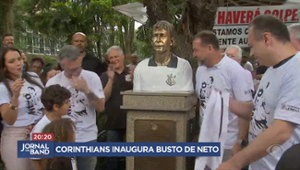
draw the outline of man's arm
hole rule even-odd
[[[238,118],[238,138],[237,136],[238,141],[237,141],[232,149],[232,155],[236,154],[237,153],[242,150],[244,146],[243,146],[241,142],[244,141],[248,141],[249,127],[250,125],[249,120],[246,120],[242,118]],[[252,114],[250,113],[249,113],[250,115]],[[250,103],[252,103],[251,101]]]
[[[252,113],[253,106],[252,102],[253,98],[252,94],[253,88],[253,84],[252,77],[250,72],[243,69],[244,68],[239,68],[239,70],[235,70],[235,71],[232,78],[232,88],[234,93],[235,99],[230,98],[229,103],[229,108],[230,112],[238,116],[239,118],[244,119],[247,121],[249,121],[251,117]]]
[[[97,111],[102,112],[105,108],[105,98],[99,98],[93,91],[89,89],[86,93],[85,91],[85,95],[86,95],[88,99],[96,109]]]
[[[238,125],[239,129],[238,134],[238,140],[247,140],[248,138],[249,122],[251,117],[253,105],[252,101],[247,102],[243,102],[233,101],[236,102],[236,103],[232,105],[233,109],[231,110],[230,111],[235,114],[238,113],[241,115],[238,119]],[[243,109],[240,105],[239,107],[238,103],[243,106],[247,106]],[[243,115],[244,115],[244,117],[240,117]]]
[[[246,120],[239,118],[238,121],[238,125],[239,129],[238,134],[238,140],[243,140],[247,141],[248,140],[248,136],[249,126],[250,125],[248,120]]]
[[[89,77],[90,83],[88,84],[87,82],[82,76],[78,78],[79,77],[72,77],[71,84],[74,87],[78,90],[83,92],[87,97],[88,99],[96,109],[97,111],[102,112],[105,108],[105,96],[104,96],[102,84],[100,79],[95,73],[95,76],[91,77]]]
[[[258,136],[249,145],[249,146],[244,149],[240,152],[235,155],[230,159],[229,159],[227,163],[231,165],[230,167],[234,167],[238,169],[240,169],[249,164],[258,160],[262,158],[268,154],[268,148],[274,145],[280,145],[286,142],[291,136],[294,130],[295,126],[293,123],[281,120],[274,120],[274,124],[267,129]],[[224,166],[221,165],[218,170],[225,169],[225,167],[229,167],[224,164],[223,163]]]
[[[108,101],[109,97],[110,98],[112,91],[113,83],[113,79],[109,78],[107,82],[106,87],[105,85],[103,92],[104,90],[104,93],[106,101]]]
[[[245,146],[243,145],[243,141],[248,141],[249,122],[249,121],[239,118],[238,119],[238,135],[237,140],[239,141],[236,141],[236,142],[231,150],[231,155],[234,155],[242,150]]]
[[[252,94],[253,88],[253,83],[251,74],[249,71],[243,70],[235,75],[233,87],[234,93],[235,98],[240,101],[248,101],[248,103],[252,103],[253,98]],[[238,120],[238,133],[237,140],[233,148],[232,149],[232,155],[233,155],[242,150],[243,146],[244,148],[242,141],[246,141],[248,140],[249,120],[251,119],[244,119],[243,117],[239,117]],[[251,116],[252,110],[252,106],[250,110],[247,109],[245,113],[245,118],[247,118],[246,116],[252,117]],[[231,112],[234,113],[236,112]]]
[[[105,97],[105,101],[108,101],[111,96],[114,80],[115,72],[113,71],[111,66],[109,66],[107,71],[103,73],[102,73],[101,77],[101,81],[103,86],[103,90]]]
[[[248,121],[251,119],[251,115],[253,107],[253,103],[251,102],[243,102],[235,100],[231,98],[229,100],[229,111],[238,116],[238,117]]]

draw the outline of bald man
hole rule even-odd
[[[298,24],[293,24],[288,27],[289,29],[290,37],[292,46],[298,51],[300,51],[300,23],[296,23]]]
[[[75,46],[80,49],[81,55],[79,56],[83,57],[82,64],[82,68],[85,70],[91,71],[96,73],[100,77],[101,74],[106,71],[105,68],[100,60],[96,57],[91,54],[86,52],[87,41],[87,37],[84,33],[80,32],[76,32],[72,37],[71,43]]]

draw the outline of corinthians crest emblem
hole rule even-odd
[[[173,74],[167,75],[168,79],[167,77],[166,83],[170,86],[172,86],[176,84],[175,78],[176,78],[175,74],[173,77]]]

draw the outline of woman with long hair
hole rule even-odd
[[[10,47],[2,48],[1,47],[0,54],[0,111],[4,127],[2,132],[1,143],[1,156],[6,170],[12,170],[21,169],[25,170],[32,169],[33,165],[29,158],[17,158],[17,142],[20,140],[29,140],[31,128],[40,120],[43,115],[44,107],[40,99],[43,88],[43,85],[39,77],[34,72],[27,72],[27,68],[25,67],[21,58],[21,53],[17,49]]]
[[[75,134],[76,128],[75,124],[71,119],[67,118],[61,118],[63,119],[58,119],[53,121],[44,127],[42,133],[53,133],[54,135],[54,142],[75,142]],[[44,169],[58,170],[62,169],[65,170],[77,170],[76,165],[75,158],[65,157],[56,157],[52,158],[44,158],[41,160],[42,164],[42,167],[44,167]]]

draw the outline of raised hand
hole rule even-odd
[[[83,77],[77,77],[73,76],[71,80],[71,85],[78,90],[83,92],[86,93],[88,92],[89,88],[86,81]]]
[[[108,67],[108,68],[106,73],[109,78],[113,80],[115,75],[114,68],[113,70],[113,65],[110,64]]]
[[[129,71],[128,72],[130,76],[131,80],[133,80],[134,71],[136,67],[137,66],[133,65],[129,67]]]
[[[20,92],[25,82],[25,81],[21,79],[19,79],[15,80],[15,81],[12,85],[12,89],[14,97],[19,97],[20,96]]]

